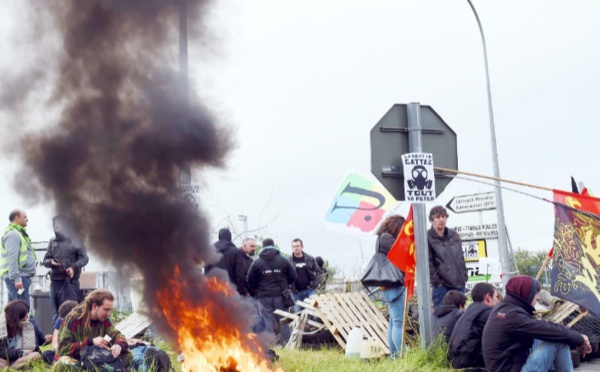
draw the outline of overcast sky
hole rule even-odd
[[[370,174],[369,131],[394,103],[418,102],[432,106],[458,135],[459,170],[493,175],[482,47],[478,27],[466,0],[327,1],[233,0],[216,2],[210,11],[211,48],[190,45],[190,73],[192,84],[229,126],[236,143],[224,170],[196,170],[193,181],[203,187],[200,206],[211,218],[213,232],[233,221],[238,232],[243,231],[238,215],[247,215],[249,230],[263,228],[256,234],[272,238],[289,254],[292,238],[303,238],[306,252],[324,257],[350,276],[373,254],[373,242],[325,229],[324,216],[339,183],[349,168]],[[474,0],[487,37],[501,177],[553,188],[570,189],[570,175],[600,194],[600,176],[595,164],[599,131],[598,97],[600,54],[598,47],[600,3],[593,1],[558,1]],[[504,196],[507,225],[513,246],[546,251],[553,242],[553,205],[505,190]],[[7,215],[11,207],[24,206],[30,214],[30,234],[34,240],[47,240],[51,233],[52,204],[29,206],[10,185],[14,162],[3,161],[0,215]],[[435,204],[445,204],[452,196],[491,191],[492,187],[462,180],[453,180]],[[11,69],[11,55],[23,52],[21,46],[5,42],[0,45],[1,69]],[[9,6],[0,16],[2,40],[7,40],[14,30],[14,18]],[[478,214],[450,215],[449,226],[476,224],[480,221]],[[551,199],[551,192],[519,188],[527,192]],[[482,222],[496,222],[495,212],[484,212]],[[17,141],[7,124],[1,136]]]

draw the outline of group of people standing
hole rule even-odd
[[[538,301],[541,284],[535,278],[519,275],[510,279],[506,285],[506,295],[503,299],[490,283],[477,283],[471,292],[472,302],[468,307],[465,293],[468,273],[464,258],[461,239],[457,232],[447,227],[448,214],[444,206],[435,206],[430,210],[429,219],[431,226],[427,234],[431,293],[433,305],[433,316],[434,334],[443,334],[444,342],[448,343],[449,359],[454,368],[478,371],[573,371],[570,349],[575,347],[583,356],[592,350],[587,336],[574,331],[564,325],[551,323],[534,318],[535,305]],[[390,317],[388,331],[388,340],[392,357],[397,356],[402,347],[402,335],[406,294],[402,272],[388,261],[383,264],[389,264],[397,271],[398,279],[395,283],[381,288],[384,298],[388,305]],[[387,255],[401,231],[404,221],[403,217],[395,215],[384,220],[377,232],[376,255],[384,256],[383,260],[387,260]]]
[[[213,244],[214,249],[222,255],[218,263],[205,266],[205,274],[209,274],[217,267],[227,272],[230,282],[237,290],[241,296],[250,298],[257,306],[257,315],[254,330],[275,334],[275,326],[279,329],[280,342],[285,342],[290,336],[290,328],[280,326],[279,317],[274,315],[274,310],[288,310],[283,294],[288,290],[292,292],[294,301],[301,301],[316,294],[318,289],[323,287],[323,283],[327,278],[327,271],[323,268],[324,260],[320,257],[314,257],[304,251],[304,245],[301,239],[293,239],[291,243],[291,253],[287,258],[283,255],[279,248],[271,238],[267,238],[262,241],[260,252],[256,254],[257,244],[255,239],[247,238],[242,241],[242,248],[237,248],[232,241],[231,230],[224,228],[219,231],[219,240]],[[295,311],[301,310],[296,304]]]

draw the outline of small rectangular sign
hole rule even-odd
[[[436,201],[436,195],[434,171],[433,156],[431,153],[408,153],[402,155],[402,159],[404,174],[404,183],[405,201],[410,203],[421,204]]]
[[[462,246],[464,257],[466,262],[475,262],[481,260],[479,259],[487,257],[487,248],[486,241],[483,239],[480,240],[462,241]]]
[[[491,224],[474,225],[454,227],[455,231],[459,234],[462,240],[488,239],[494,239],[498,238],[498,227],[496,222]]]

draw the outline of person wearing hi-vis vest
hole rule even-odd
[[[0,274],[4,279],[8,292],[8,302],[19,299],[24,301],[30,306],[29,288],[31,283],[31,277],[35,275],[37,258],[29,237],[26,231],[28,221],[27,214],[22,210],[16,209],[10,212],[9,218],[10,223],[6,229],[2,238],[2,242],[0,260]]]

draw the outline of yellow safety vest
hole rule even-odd
[[[4,241],[4,237],[9,231],[14,230],[18,233],[21,242],[20,246],[18,262],[20,268],[24,267],[26,261],[28,256],[28,250],[32,251],[35,259],[37,260],[36,254],[31,245],[29,240],[24,237],[14,223],[11,223],[6,229],[2,238],[2,244],[0,253],[0,276],[3,277],[8,273],[7,252],[3,242]]]

